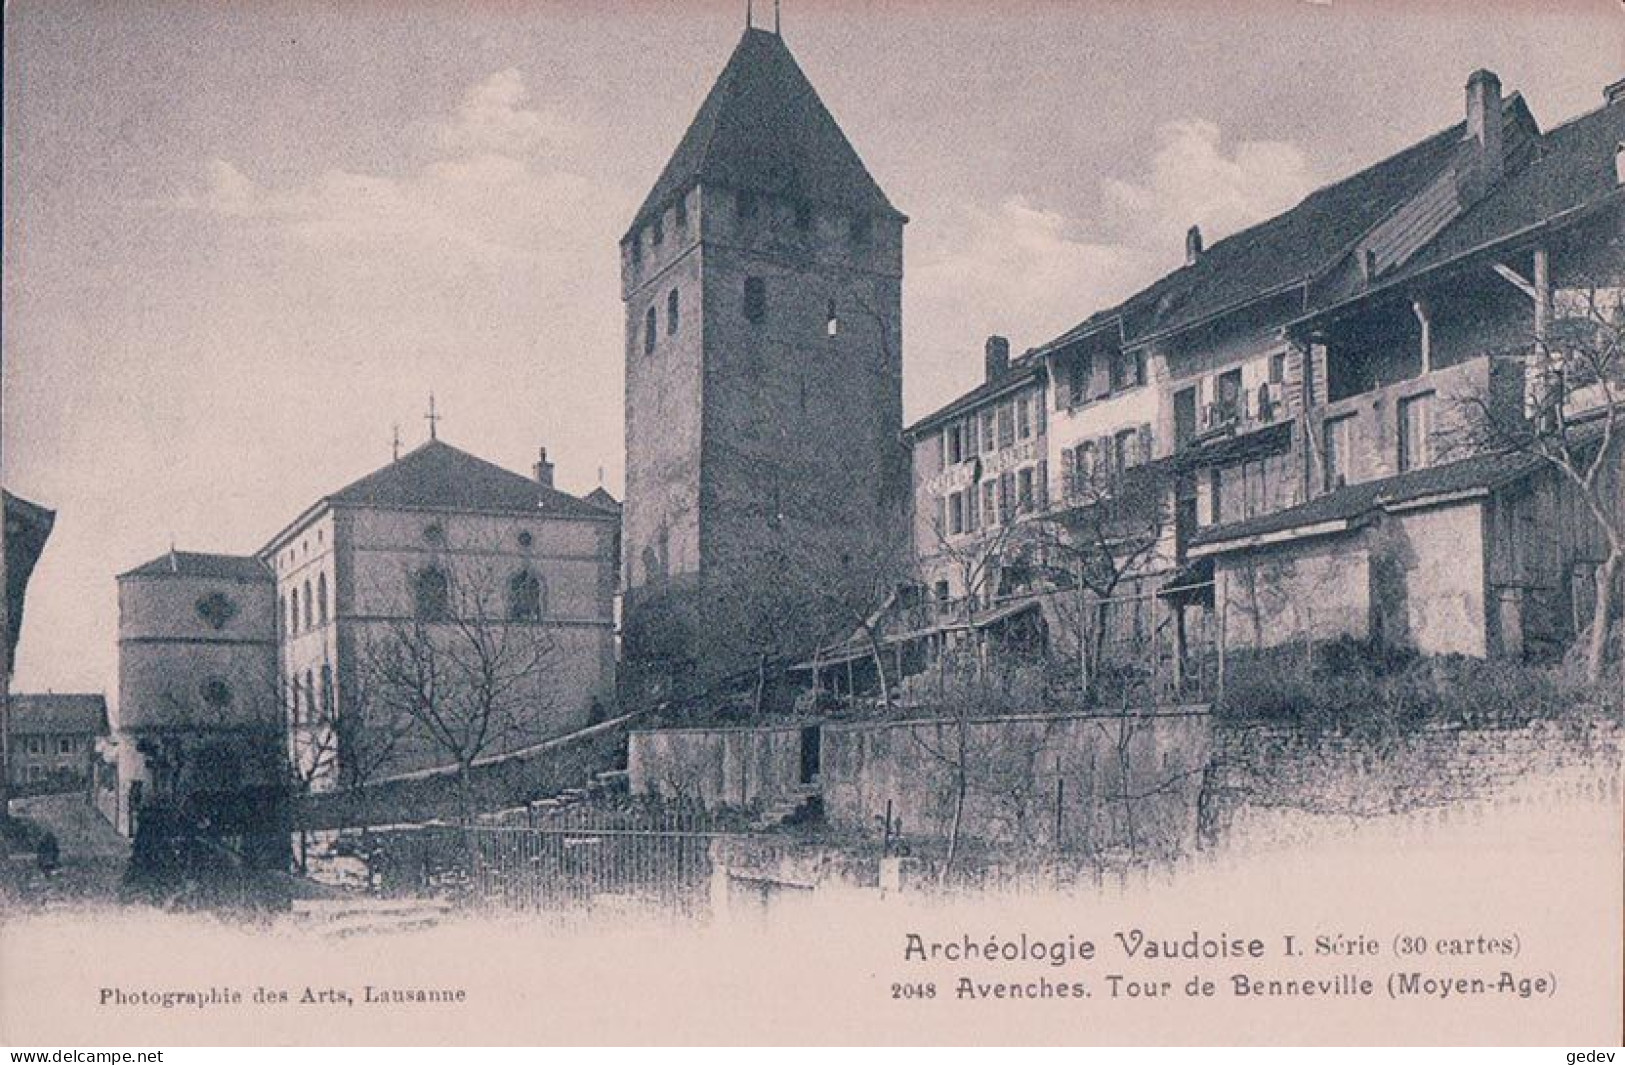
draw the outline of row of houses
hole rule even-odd
[[[1621,381],[1587,376],[1577,349],[1609,332],[1617,350],[1625,260],[1625,81],[1607,87],[1602,108],[1543,131],[1520,94],[1504,96],[1496,75],[1480,70],[1467,81],[1464,120],[1308,197],[1289,211],[1206,247],[1198,228],[1189,230],[1183,267],[1013,359],[1004,337],[987,339],[983,383],[906,429],[913,460],[913,547],[924,577],[912,610],[895,611],[888,637],[905,672],[910,646],[948,647],[976,628],[1000,627],[1055,642],[1064,619],[1054,605],[1076,594],[1136,601],[1173,613],[1183,641],[1187,623],[1240,649],[1351,637],[1438,655],[1519,656],[1561,648],[1588,624],[1607,545],[1581,494],[1518,433],[1562,426],[1564,447],[1599,447],[1608,404],[1617,418]],[[1618,454],[1609,452],[1599,496],[1621,506]],[[826,656],[824,666],[864,657],[853,645]]]

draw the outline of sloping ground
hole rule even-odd
[[[76,792],[16,799],[11,802],[11,815],[28,821],[52,833],[58,842],[58,867],[51,871],[41,870],[33,854],[17,855],[8,860],[1,892],[24,906],[114,901],[129,855],[129,844],[93,808],[84,794]]]
[[[481,813],[509,810],[586,785],[597,772],[624,768],[628,727],[640,716],[632,713],[502,756],[476,761],[469,782],[473,811]],[[462,815],[456,769],[449,767],[388,778],[353,792],[320,793],[306,798],[296,813],[300,827],[313,831],[354,827],[419,823],[434,820],[453,820]]]

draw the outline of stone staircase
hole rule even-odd
[[[822,814],[822,792],[817,784],[801,786],[789,792],[760,813],[750,826],[752,832],[769,832],[814,820]]]
[[[510,825],[525,824],[542,818],[556,816],[605,796],[625,794],[629,789],[629,775],[626,769],[613,769],[595,772],[584,785],[565,789],[549,797],[531,802],[527,806],[517,807],[481,816],[481,823]]]

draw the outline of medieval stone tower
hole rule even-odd
[[[622,287],[626,318],[627,485],[623,529],[628,664],[702,654],[680,644],[670,600],[684,589],[742,580],[760,591],[773,572],[762,560],[766,544],[817,542],[822,532],[871,527],[907,503],[907,459],[901,441],[901,292],[903,215],[891,205],[804,75],[778,32],[748,28],[622,240]]]

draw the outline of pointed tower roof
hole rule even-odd
[[[748,28],[627,231],[629,235],[654,218],[681,193],[700,181],[906,220],[881,190],[777,33]]]

